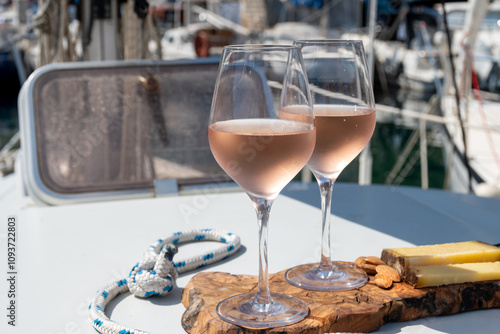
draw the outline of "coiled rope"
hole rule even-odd
[[[137,297],[164,296],[172,290],[179,274],[217,262],[235,253],[240,248],[240,238],[232,233],[208,229],[202,229],[174,233],[167,237],[158,240],[148,248],[143,259],[133,267],[128,277],[110,284],[104,288],[99,290],[93,298],[89,307],[89,320],[97,331],[104,334],[144,334],[148,332],[127,327],[109,319],[104,312],[105,308],[110,301],[118,295],[128,290]],[[207,253],[189,258],[180,262],[173,262],[173,257],[177,252],[177,244],[193,241],[217,241],[225,244]]]

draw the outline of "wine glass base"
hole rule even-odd
[[[285,277],[288,282],[293,285],[307,290],[328,291],[338,291],[354,289],[363,285],[367,282],[368,278],[367,274],[362,270],[353,265],[346,264],[342,263],[332,262],[333,269],[329,271],[319,271],[319,263],[313,264],[309,264],[297,266],[290,269],[285,273]]]
[[[260,329],[284,326],[298,322],[308,315],[309,309],[305,303],[298,299],[288,295],[276,293],[271,293],[273,303],[264,306],[254,302],[255,293],[248,293],[231,297],[224,300],[217,305],[216,311],[220,318],[230,323],[247,328],[256,328]]]

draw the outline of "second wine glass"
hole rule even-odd
[[[331,261],[330,224],[332,191],[334,183],[342,171],[363,149],[369,141],[373,133],[376,121],[373,93],[369,74],[367,68],[362,41],[334,40],[311,40],[309,41],[295,41],[301,48],[313,99],[317,133],[315,150],[307,165],[316,177],[321,195],[322,221],[322,249],[320,263],[307,264],[294,267],[286,272],[286,279],[291,284],[305,289],[314,290],[332,291],[353,289],[367,283],[367,273],[353,265]]]

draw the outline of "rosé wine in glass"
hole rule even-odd
[[[352,289],[367,283],[367,275],[353,264],[332,262],[331,257],[330,232],[331,200],[333,185],[341,172],[365,147],[373,134],[376,122],[373,93],[367,69],[363,46],[360,41],[337,40],[295,41],[301,48],[312,93],[317,133],[315,149],[311,158],[307,164],[317,179],[321,196],[322,221],[321,258],[319,263],[299,265],[286,271],[285,277],[290,284],[306,289],[313,290],[334,291]]]
[[[330,105],[315,105],[314,108],[317,132],[316,145],[312,156],[307,165],[313,170],[329,178],[337,177],[340,173],[363,149],[369,141],[374,131],[376,120],[375,110],[370,108],[363,107]]]
[[[280,192],[283,187],[301,170],[311,155],[311,149],[314,145],[315,131],[306,123],[301,123],[278,119],[239,119],[219,122],[212,124],[209,128],[209,140],[213,155],[221,166],[227,166],[227,174],[245,190],[254,196],[267,197]]]

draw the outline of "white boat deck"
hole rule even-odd
[[[94,293],[111,282],[124,278],[151,243],[174,232],[198,228],[228,229],[241,237],[242,249],[233,257],[202,270],[256,275],[257,271],[257,227],[254,210],[247,196],[242,192],[218,192],[215,186],[210,194],[201,190],[190,195],[158,198],[134,199],[55,206],[36,206],[20,198],[15,175],[0,179],[0,234],[1,238],[0,267],[7,268],[6,240],[7,217],[16,216],[16,268],[17,272],[16,299],[16,327],[9,326],[5,315],[0,323],[0,332],[9,334],[40,333],[96,333],[88,320],[88,306]],[[403,187],[365,186],[338,183],[334,188],[332,242],[334,259],[352,261],[360,255],[380,255],[382,248],[471,240],[475,239],[494,244],[500,242],[500,200],[442,191]],[[276,200],[271,215],[269,242],[269,272],[274,273],[299,264],[318,260],[320,249],[320,223],[319,192],[316,184],[291,184]],[[181,318],[185,308],[180,302],[182,289],[197,271],[182,274],[170,295],[147,300],[136,298],[127,293],[118,297],[106,308],[106,313],[112,320],[153,333],[183,333]],[[376,333],[495,333],[500,325],[500,308],[426,319],[384,325]],[[212,243],[198,243],[180,247],[176,260],[213,248]],[[0,291],[3,295],[3,306],[7,305],[7,280],[1,279]]]

